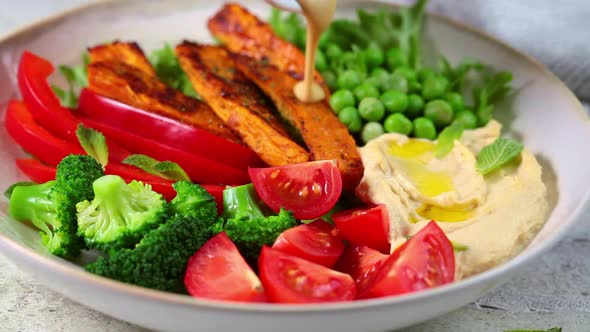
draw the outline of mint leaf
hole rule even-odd
[[[98,131],[91,128],[88,128],[81,124],[79,124],[76,133],[81,146],[85,150],[88,155],[92,157],[105,168],[108,162],[108,149],[104,135]]]
[[[4,193],[4,196],[9,199],[11,198],[12,193],[16,187],[23,186],[29,186],[36,185],[36,183],[28,181],[23,181],[21,182],[17,182],[13,184],[6,189]]]
[[[501,167],[518,156],[524,148],[524,145],[512,139],[506,138],[498,138],[497,140],[483,148],[477,157],[476,167],[479,172],[484,175],[489,173]]]
[[[154,168],[157,171],[161,173],[166,177],[171,180],[180,181],[186,181],[190,182],[191,180],[185,171],[177,164],[173,162],[168,161],[164,161],[155,165]]]
[[[71,90],[66,91],[55,85],[51,85],[51,87],[53,91],[59,100],[61,105],[65,107],[71,108],[75,108],[77,105],[77,97],[75,93]]]
[[[451,241],[451,242],[454,252],[461,252],[465,251],[469,249],[469,247],[463,244],[458,243],[453,241]]]
[[[463,133],[464,129],[463,125],[455,122],[444,129],[439,135],[437,145],[434,152],[436,157],[441,158],[445,156],[453,149],[454,145],[454,141],[460,139]]]
[[[149,60],[160,80],[170,87],[175,89],[191,97],[200,98],[192,86],[186,74],[182,69],[171,45],[167,43],[162,48],[152,51],[149,56]]]
[[[176,163],[169,161],[165,161],[161,162],[148,156],[140,154],[135,154],[127,157],[123,162],[125,164],[137,167],[148,173],[168,180],[179,181],[191,181],[190,178],[182,168]]]
[[[78,95],[80,90],[84,87],[88,86],[87,71],[87,67],[90,61],[88,52],[84,52],[82,55],[82,65],[76,66],[70,66],[62,65],[58,66],[58,72],[66,79],[68,86],[67,91],[59,87],[52,85],[52,88],[59,100],[62,106],[70,108],[76,108],[78,103]]]

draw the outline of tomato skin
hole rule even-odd
[[[44,183],[55,179],[56,175],[56,169],[53,167],[44,164],[40,161],[36,159],[16,159],[16,163],[17,167],[35,183]]]
[[[23,98],[24,102],[37,123],[38,123],[48,131],[59,138],[73,142],[77,142],[77,138],[75,133],[79,121],[71,114],[67,108],[62,107],[59,101],[51,89],[47,81],[48,76],[54,71],[53,65],[48,61],[26,50],[22,55],[19,63],[17,76],[19,89]]]
[[[203,130],[194,127],[164,116],[133,107],[97,94],[89,89],[83,89],[80,95],[78,113],[96,122],[113,126],[118,129],[131,132],[137,135],[183,151],[187,151],[198,156],[240,169],[245,169],[249,166],[257,167],[265,165],[253,151],[246,147],[232,142]]]
[[[325,266],[329,268],[333,267],[336,262],[339,258],[344,250],[344,244],[336,229],[322,220],[318,220],[308,224],[303,224],[287,230],[281,233],[273,245],[272,248],[286,253],[295,256],[302,258],[311,262]]]
[[[389,256],[384,254],[365,245],[350,245],[345,251],[336,265],[335,269],[348,274],[351,275],[355,282],[358,293],[362,293],[367,286],[377,273],[385,262]]]
[[[454,280],[455,268],[454,252],[451,243],[444,233],[435,222],[431,222],[393,252],[359,295],[359,298],[372,298],[407,293],[450,283]]]
[[[197,298],[205,298],[218,300],[248,302],[262,302],[266,299],[260,280],[251,268],[240,254],[237,248],[225,233],[221,232],[203,245],[188,261],[184,279],[184,283],[189,294]]]
[[[356,289],[351,276],[308,261],[265,246],[262,250],[259,259],[259,274],[266,293],[267,298],[270,302],[281,303],[316,303],[325,302],[346,301],[354,299],[356,294]]]
[[[380,252],[390,254],[389,231],[389,219],[387,210],[385,205],[381,204],[376,206],[368,208],[357,208],[335,213],[332,217],[333,222],[340,232],[341,236],[352,244],[361,245],[365,245]]]
[[[259,168],[249,168],[248,172],[256,190],[261,199],[274,211],[278,213],[282,207],[292,212],[296,218],[308,220],[318,218],[327,213],[337,202],[342,191],[342,179],[335,160],[323,160],[275,167]]]
[[[85,154],[85,152],[77,145],[56,137],[35,122],[32,115],[24,103],[13,100],[9,102],[6,113],[5,125],[8,133],[22,148],[46,164],[52,166],[56,166],[62,159],[70,154]]]
[[[85,118],[81,118],[84,124],[103,133],[106,138],[114,141],[126,148],[140,154],[144,154],[161,161],[172,161],[178,163],[187,173],[194,182],[206,184],[227,184],[231,185],[249,183],[248,174],[244,171],[203,158],[144,138],[129,132]]]

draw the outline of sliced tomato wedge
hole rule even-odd
[[[341,236],[352,244],[360,245],[364,245],[384,253],[390,254],[389,231],[389,219],[387,210],[385,205],[381,204],[374,207],[366,208],[358,208],[337,212],[332,217],[333,222],[340,232]]]
[[[344,250],[344,244],[336,229],[322,220],[318,220],[308,224],[300,225],[287,230],[281,233],[273,245],[272,248],[307,260],[330,268],[332,268]]]
[[[129,132],[85,118],[81,118],[84,124],[101,132],[109,139],[136,153],[144,154],[161,161],[172,161],[178,163],[187,173],[194,182],[213,185],[226,184],[232,185],[237,184],[244,184],[249,182],[248,174],[244,171],[180,150],[149,140]]]
[[[272,302],[281,303],[310,303],[325,302],[346,301],[354,299],[356,292],[354,282],[351,276],[308,261],[265,246],[262,250],[259,259],[259,274],[266,293],[267,299]]]
[[[337,202],[342,191],[342,179],[335,160],[325,160],[288,165],[284,166],[263,168],[248,168],[249,175],[259,196],[273,211],[278,212],[282,207],[292,212],[297,219],[312,219],[319,218],[330,210]]]
[[[432,221],[405,243],[394,251],[372,279],[359,294],[359,298],[373,298],[408,293],[449,283],[454,280],[455,268],[454,252],[451,243],[444,233],[436,223]]]
[[[88,89],[83,89],[80,95],[78,112],[88,118],[100,123],[108,124],[121,130],[128,131],[147,139],[215,161],[240,169],[245,169],[249,166],[260,166],[265,165],[252,150],[242,145],[234,143],[206,131],[158,114],[139,109],[99,95]]]
[[[199,249],[190,259],[185,272],[184,283],[189,294],[195,297],[219,300],[247,302],[261,302],[265,299],[263,287],[260,280],[241,255],[236,247],[226,234],[222,232],[212,238]]]
[[[56,168],[47,165],[36,159],[16,159],[16,163],[17,167],[35,183],[44,183],[55,179],[56,175]]]
[[[5,126],[8,133],[16,142],[20,146],[26,151],[34,156],[46,164],[52,166],[57,166],[62,159],[70,154],[85,154],[84,150],[78,145],[56,137],[51,133],[36,123],[32,115],[24,103],[13,100],[9,102],[6,112]]]
[[[380,269],[389,256],[381,253],[364,245],[350,245],[346,250],[337,263],[335,269],[348,274],[351,275],[357,288],[357,293],[362,293],[368,284]]]
[[[48,61],[26,50],[22,55],[19,64],[17,78],[18,76],[18,85],[25,104],[32,114],[35,120],[48,131],[60,138],[72,142],[77,142],[76,133],[76,129],[79,122],[71,113],[67,108],[62,107],[59,101],[48,84],[47,79],[54,70],[53,65]]]

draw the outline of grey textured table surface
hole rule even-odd
[[[407,330],[411,332],[428,331],[447,332],[499,331],[518,328],[545,329],[555,326],[563,327],[565,332],[590,332],[590,209],[586,209],[579,223],[564,240],[544,256],[530,264],[523,272],[495,291],[471,304],[451,313]],[[141,328],[116,320],[71,301],[48,289],[20,271],[0,254],[0,331],[52,332],[57,331],[74,331],[95,332],[102,331],[125,332],[146,331]],[[79,3],[86,0],[28,0],[22,1],[0,0],[0,34],[33,20]]]

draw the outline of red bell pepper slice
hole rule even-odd
[[[35,183],[44,183],[55,179],[56,175],[56,168],[43,164],[42,162],[36,159],[16,159],[16,163],[17,167]]]
[[[114,141],[126,148],[137,153],[144,154],[161,161],[170,161],[175,162],[183,168],[194,182],[198,183],[219,185],[220,184],[244,184],[250,182],[248,174],[246,171],[235,168],[177,149],[146,139],[142,137],[126,131],[120,130],[111,126],[85,118],[81,118],[84,124],[102,132],[106,138]]]
[[[65,157],[70,154],[85,154],[84,150],[78,145],[56,137],[44,128],[35,122],[32,115],[27,108],[24,103],[13,100],[9,102],[6,113],[5,125],[8,133],[23,149],[45,163],[51,166],[56,166]]]
[[[158,114],[133,107],[106,97],[99,95],[88,89],[83,89],[80,95],[78,113],[94,121],[112,126],[120,130],[128,131],[143,137],[177,149],[181,150],[240,169],[250,167],[265,165],[252,150],[244,146],[229,141],[206,131]]]
[[[18,85],[25,104],[30,111],[36,121],[54,135],[60,138],[73,142],[77,142],[76,129],[79,122],[71,113],[68,109],[62,106],[47,82],[47,78],[54,70],[53,65],[48,61],[26,50],[21,57],[18,69]]]

